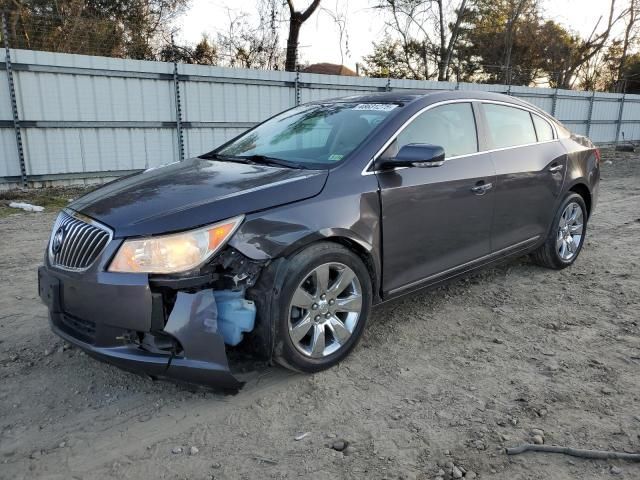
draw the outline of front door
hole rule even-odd
[[[426,143],[443,146],[447,158],[442,166],[430,168],[407,168],[377,173],[381,193],[383,270],[383,294],[392,294],[445,278],[470,262],[491,253],[491,227],[494,204],[495,171],[490,153],[478,153],[477,129],[472,104],[467,102],[457,102],[438,106],[425,111],[413,120],[382,155],[392,156],[404,145],[412,143]]]

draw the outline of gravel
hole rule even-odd
[[[544,443],[544,438],[540,435],[533,435],[532,438],[533,443],[539,445],[545,444]]]
[[[338,441],[334,441],[331,445],[331,448],[334,450],[341,452],[346,449],[347,444],[348,443],[343,440],[336,440]]]

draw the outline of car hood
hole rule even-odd
[[[118,180],[87,194],[70,204],[69,208],[94,219],[112,228],[116,237],[151,235],[194,228],[241,214],[245,214],[313,197],[321,192],[328,174],[328,170],[310,170],[210,160],[195,158],[138,173]]]

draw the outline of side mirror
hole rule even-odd
[[[438,167],[444,163],[445,159],[445,154],[444,149],[440,146],[428,144],[408,144],[400,148],[400,149],[395,157],[378,161],[377,169],[388,169],[398,167],[417,167],[421,168]]]

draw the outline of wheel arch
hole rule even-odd
[[[322,231],[315,234],[307,236],[297,242],[284,252],[283,256],[290,257],[296,254],[314,244],[324,242],[329,242],[341,245],[349,250],[361,259],[370,275],[374,304],[380,300],[379,292],[381,276],[381,270],[378,262],[376,262],[372,246],[363,240],[352,235],[347,234],[345,231],[335,231]]]
[[[587,217],[590,217],[592,209],[592,195],[588,187],[585,183],[579,182],[575,182],[567,191],[572,192],[579,194],[583,199],[585,203],[587,210]]]
[[[370,250],[365,249],[360,243],[356,242],[349,238],[344,236],[325,237],[326,242],[327,241],[340,244],[354,253],[361,259],[368,271],[370,276],[374,301],[375,303],[379,298],[379,273],[377,272],[377,268]]]

